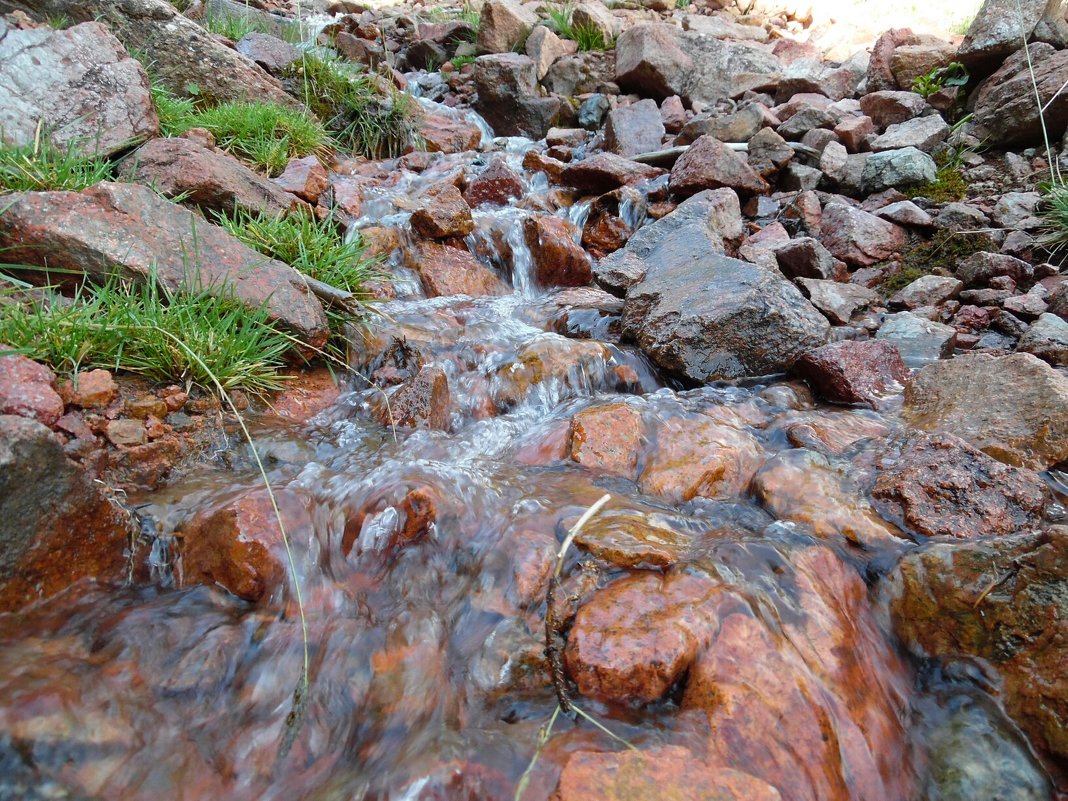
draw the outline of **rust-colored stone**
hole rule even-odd
[[[635,479],[644,433],[641,412],[627,403],[615,403],[610,405],[590,407],[579,412],[571,419],[569,453],[571,460],[592,470]]]
[[[51,369],[19,354],[0,356],[0,415],[16,415],[37,420],[47,426],[53,426],[64,413],[64,402],[56,390],[56,378]],[[0,349],[7,348],[0,343]]]

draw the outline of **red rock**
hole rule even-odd
[[[876,134],[875,126],[870,117],[861,116],[859,117],[847,117],[836,125],[833,132],[851,153],[859,153],[864,147],[867,138]]]
[[[401,427],[412,428],[429,428],[447,431],[449,427],[449,417],[451,401],[447,377],[442,367],[431,365],[424,365],[415,376],[404,384],[390,397],[388,411],[384,405],[380,417],[385,425],[391,423]]]
[[[905,230],[899,226],[856,208],[841,203],[833,202],[824,207],[818,238],[831,254],[854,267],[866,267],[891,258],[904,248],[907,238]]]
[[[104,182],[81,192],[24,192],[5,196],[4,214],[0,216],[0,244],[10,262],[84,273],[91,279],[102,280],[120,268],[125,279],[139,281],[155,280],[172,291],[178,291],[192,279],[208,291],[227,294],[251,308],[266,307],[269,318],[288,328],[311,347],[321,347],[329,335],[329,325],[321,306],[298,273],[288,265],[267,258],[187,210],[163,198],[144,186]],[[189,275],[193,265],[197,275]]]
[[[579,412],[572,418],[569,433],[570,442],[569,449],[571,460],[592,470],[634,479],[636,475],[636,470],[644,436],[641,412],[626,403],[614,403],[606,405],[590,407]]]
[[[883,514],[890,519],[900,519],[910,529],[926,537],[972,538],[1020,533],[1039,528],[1050,499],[1044,483],[1035,471],[1004,465],[949,433],[920,436],[896,460],[886,456],[878,461],[879,475],[871,494]]]
[[[327,172],[316,156],[310,155],[305,157],[290,160],[285,169],[274,181],[281,189],[297,196],[310,203],[315,204],[329,185]]]
[[[687,117],[684,105],[681,99],[678,95],[671,95],[663,100],[660,107],[660,111],[663,124],[667,132],[676,133],[680,131],[687,121]]]
[[[672,167],[669,187],[672,193],[679,196],[687,197],[703,190],[730,187],[740,193],[761,194],[769,190],[768,184],[748,164],[746,159],[712,136],[706,135],[696,140]]]
[[[474,226],[470,208],[457,188],[450,184],[444,184],[427,191],[421,199],[422,203],[412,214],[410,220],[413,229],[421,236],[432,239],[465,236],[473,230]]]
[[[552,183],[559,183],[563,172],[567,166],[565,162],[558,160],[531,148],[525,155],[521,166],[532,172],[544,172]]]
[[[636,162],[611,153],[601,153],[568,165],[562,172],[560,178],[561,183],[579,190],[594,193],[603,193],[619,187],[653,179],[664,174],[665,170]]]
[[[586,551],[616,567],[630,569],[667,568],[695,557],[692,547],[695,537],[680,519],[661,514],[646,514],[623,510],[604,510],[587,522],[575,538],[574,543]],[[567,527],[575,521],[565,520],[561,522]]]
[[[900,799],[913,797],[908,742],[900,714],[913,681],[907,669],[887,643],[872,615],[864,580],[826,547],[810,547],[789,552],[789,564],[775,580],[790,587],[789,613],[773,612],[770,624],[758,618],[748,603],[730,607],[722,602],[713,639],[691,668],[682,703],[683,710],[704,711],[711,729],[705,763],[743,770],[777,788],[790,801],[852,801],[856,799]]]
[[[485,169],[476,177],[470,181],[464,195],[469,205],[474,208],[484,204],[505,205],[512,199],[522,197],[524,190],[522,180],[503,158],[498,156],[492,159]]]
[[[908,380],[909,373],[896,347],[886,341],[868,340],[864,341],[844,341],[828,344],[805,354],[793,365],[792,372],[804,379],[821,397],[833,403],[866,405],[874,409],[889,395],[896,394]]]
[[[125,400],[123,406],[124,415],[136,419],[145,419],[152,416],[163,419],[170,410],[165,400],[154,395],[148,394]]]
[[[592,281],[592,272],[589,257],[575,240],[578,231],[567,219],[551,215],[536,215],[523,219],[523,229],[525,241],[531,252],[536,280],[543,286],[586,286]]]
[[[410,265],[420,276],[425,290],[430,297],[447,296],[462,294],[474,296],[505,294],[507,288],[494,272],[480,262],[466,250],[435,242],[418,243],[409,255]]]
[[[688,669],[710,638],[720,587],[710,578],[693,574],[673,573],[665,577],[652,573],[637,573],[617,580],[595,594],[591,600],[579,609],[570,633],[565,653],[568,672],[583,695],[610,703],[648,703],[659,699]]]
[[[266,491],[258,490],[246,494],[220,508],[199,513],[180,527],[180,555],[177,566],[180,583],[184,586],[195,584],[220,585],[244,600],[257,601],[271,595],[284,579],[285,572],[280,554],[283,546],[278,520]],[[302,525],[307,525],[307,514],[299,498],[290,492],[283,490],[274,492],[287,534],[291,539],[298,535]]]
[[[55,389],[57,379],[51,369],[19,354],[0,356],[0,415],[15,415],[34,419],[51,428],[64,413],[64,402]],[[7,346],[0,345],[0,351],[7,350]]]
[[[119,396],[119,389],[110,372],[102,368],[75,374],[70,381],[63,381],[59,386],[59,391],[67,403],[86,409],[102,408],[107,406]]]
[[[238,209],[275,216],[303,208],[303,203],[268,179],[257,174],[233,157],[189,136],[189,131],[181,138],[160,138],[151,140],[118,164],[118,172],[124,179],[142,184],[170,198],[182,198],[182,202],[207,210],[225,213]]]
[[[417,129],[429,152],[458,153],[476,149],[481,141],[481,132],[478,126],[463,119],[449,117],[442,114],[424,113],[417,116]]]
[[[870,92],[885,90],[893,90],[897,88],[897,82],[891,67],[893,53],[898,47],[917,44],[919,40],[913,32],[907,28],[886,30],[877,40],[871,51],[867,75],[867,87]]]
[[[758,441],[746,431],[743,421],[728,411],[720,411],[714,416],[673,417],[661,423],[655,431],[655,445],[648,457],[639,480],[642,492],[663,496],[674,502],[690,500],[695,497],[728,498],[743,493],[765,457]]]
[[[779,801],[782,797],[777,790],[764,782],[740,771],[705,765],[704,759],[679,746],[663,745],[646,750],[609,753],[578,751],[572,754],[562,772],[555,797],[562,801],[632,801],[636,799],[661,799],[665,801]]]
[[[790,444],[797,448],[803,448],[827,455],[844,455],[856,449],[857,444],[869,440],[884,441],[890,433],[890,427],[878,417],[863,411],[829,413],[821,410],[787,415],[776,422],[775,427],[781,426],[785,430]]]
[[[519,348],[514,359],[500,366],[494,377],[494,400],[499,408],[506,409],[518,404],[538,385],[552,382],[562,388],[596,385],[604,382],[610,353],[603,343],[591,340],[568,339],[558,336],[540,336]]]
[[[271,410],[279,416],[300,423],[306,422],[335,403],[341,391],[331,370],[326,367],[290,372],[284,389],[271,400]]]
[[[521,532],[519,540],[514,549],[513,570],[514,590],[517,604],[524,608],[535,607],[544,602],[550,576],[555,566],[557,546],[555,539],[546,534],[538,532]]]

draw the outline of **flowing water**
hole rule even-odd
[[[514,293],[494,298],[424,298],[398,261],[398,292],[371,336],[354,336],[353,366],[367,375],[386,366],[390,343],[446,371],[452,400],[449,431],[396,430],[382,424],[382,394],[353,377],[337,403],[306,425],[286,424],[266,415],[252,432],[287,521],[295,568],[257,605],[241,601],[216,586],[184,586],[175,534],[190,517],[263,492],[248,446],[237,441],[230,459],[213,461],[166,490],[127,499],[150,522],[154,539],[134,587],[82,585],[16,615],[0,616],[0,795],[5,799],[229,799],[510,799],[556,701],[543,653],[544,573],[568,526],[602,494],[612,494],[600,531],[610,536],[651,525],[678,546],[671,560],[695,574],[716,576],[776,644],[809,606],[799,588],[831,581],[809,556],[828,550],[849,575],[875,581],[911,543],[873,517],[858,489],[877,447],[902,432],[893,398],[881,413],[816,405],[803,387],[782,380],[683,391],[660,377],[639,353],[617,341],[618,311],[583,303],[584,294],[537,289],[519,226],[524,215],[560,204],[542,177],[528,175],[524,199],[505,208],[478,211],[468,247],[510,281]],[[876,724],[859,730],[893,762],[880,786],[902,798],[979,798],[952,784],[961,773],[1014,788],[1012,799],[1046,799],[1050,787],[1029,752],[976,676],[907,661],[891,637],[877,593],[861,593],[827,636],[838,645],[810,666],[826,680],[826,695],[813,699],[835,737],[861,737],[844,725],[864,703],[880,710]],[[638,472],[690,431],[711,419],[730,426],[738,463],[776,466],[758,488],[744,484],[686,500],[655,491],[654,482],[597,473],[566,457],[569,423],[578,412],[623,402],[645,430]],[[678,742],[701,754],[717,751],[717,740],[674,687],[662,701],[624,709],[586,701],[583,706],[636,747]],[[404,225],[411,195],[462,166],[470,156],[449,156],[419,175],[398,168],[365,195],[364,216],[354,226]],[[620,745],[585,720],[562,719],[535,767],[526,799],[548,799],[571,751],[620,749]],[[668,571],[648,558],[630,566],[581,546],[571,551],[565,568],[567,591],[581,597],[629,572]],[[799,774],[780,788],[784,798],[877,799],[863,778]],[[279,754],[303,661],[302,628],[294,590],[299,580],[307,622],[310,677],[302,720],[289,753]],[[401,536],[413,497],[431,499],[432,523],[414,537]],[[590,204],[577,202],[558,209],[581,227]],[[517,170],[528,141],[500,143]],[[620,213],[641,224],[634,203]],[[864,667],[851,676],[835,660]]]

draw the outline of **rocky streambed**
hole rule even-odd
[[[478,61],[444,72],[415,71],[416,61],[456,55],[464,39],[402,12],[345,9],[333,42],[361,58],[380,35],[421,104],[425,150],[386,160],[294,161],[275,182],[253,174],[198,133],[144,143],[118,180],[78,193],[26,193],[7,199],[0,236],[87,272],[102,254],[138,274],[151,256],[119,244],[153,242],[157,261],[175,252],[191,216],[157,194],[181,195],[188,206],[312,207],[340,216],[384,258],[391,280],[369,324],[349,329],[351,371],[306,370],[268,406],[252,398],[247,443],[211,398],[95,372],[73,385],[23,356],[0,356],[0,505],[4,519],[0,637],[0,799],[513,799],[657,798],[876,801],[915,799],[1059,799],[1068,788],[1068,377],[1065,373],[1065,280],[1039,243],[1033,151],[968,155],[973,195],[947,202],[903,194],[927,178],[950,126],[930,101],[898,85],[891,66],[939,44],[892,31],[866,57],[830,63],[769,30],[802,31],[796,19],[759,26],[737,14],[591,8],[589,17],[621,33],[615,51],[538,57],[552,32],[506,0],[482,8]],[[308,343],[325,334],[323,310],[281,262],[241,273],[249,256],[221,231],[207,234],[217,268],[252,276],[241,288]],[[611,498],[578,532],[546,608],[559,548],[578,518],[607,493]],[[554,686],[545,617],[559,621],[561,681]],[[585,89],[557,82],[604,62],[612,72]],[[543,738],[561,692],[591,718],[563,713]],[[509,53],[513,27],[526,24],[527,56]],[[642,156],[686,143],[682,154]]]

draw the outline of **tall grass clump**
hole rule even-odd
[[[598,26],[591,24],[572,25],[571,32],[572,38],[577,42],[579,51],[605,51],[614,45],[614,41],[605,38],[603,31]]]
[[[308,214],[303,213],[275,216],[243,210],[239,210],[231,216],[218,218],[217,222],[234,237],[266,256],[288,263],[302,273],[322,282],[351,293],[358,298],[365,295],[364,285],[369,281],[383,278],[379,260],[364,258],[365,243],[359,237],[347,242],[343,234],[331,219],[319,220]]]
[[[33,143],[21,147],[0,143],[0,192],[70,190],[79,191],[111,177],[112,166],[108,160],[101,156],[84,154],[72,143],[65,148],[56,147],[40,127]]]
[[[209,3],[203,22],[203,27],[210,32],[221,35],[235,42],[252,33],[268,34],[292,43],[301,42],[300,30],[297,24],[280,21],[275,23],[255,12],[239,13],[222,10],[213,10]]]
[[[79,287],[71,301],[33,297],[0,302],[0,340],[36,360],[46,362],[63,375],[86,369],[101,368],[136,373],[156,381],[192,383],[213,391],[217,386],[227,391],[238,388],[258,394],[279,389],[283,383],[278,371],[292,345],[292,337],[274,326],[265,307],[250,309],[238,303],[230,293],[194,288],[172,293],[152,282],[134,285],[113,279],[98,287]]]
[[[337,56],[321,52],[307,52],[289,68],[289,77],[298,84],[300,98],[313,113],[325,121],[339,147],[373,158],[395,157],[418,142],[414,121],[416,112],[415,99],[392,88],[382,91],[379,77],[358,66],[343,61]]]

